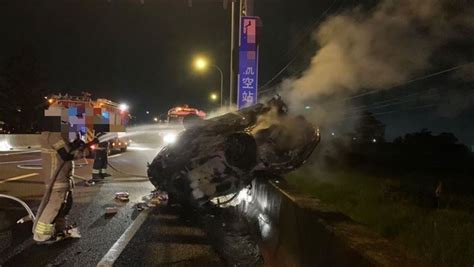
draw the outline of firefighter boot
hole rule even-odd
[[[104,179],[104,177],[101,173],[97,172],[96,174],[93,169],[92,178],[91,180],[94,181],[99,181]]]

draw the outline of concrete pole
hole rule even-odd
[[[241,15],[250,16],[254,16],[254,12],[255,0],[242,0],[243,2],[242,6],[245,11],[245,14],[242,14],[243,12],[242,13],[241,11]]]
[[[234,60],[235,40],[235,0],[232,0],[231,7],[231,34],[230,43],[231,41],[230,50],[230,70],[229,74],[230,78],[229,91],[229,106],[233,106],[232,105],[234,101],[234,85],[235,81],[234,64]]]

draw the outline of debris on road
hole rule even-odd
[[[159,190],[153,190],[149,195],[142,197],[142,200],[146,203],[147,207],[155,207],[161,204],[163,204],[167,203],[168,199],[168,195],[167,192]]]
[[[106,215],[115,215],[118,211],[118,207],[106,207],[105,211]]]
[[[129,200],[129,193],[127,192],[116,192],[115,195],[115,199],[123,202],[128,202]]]
[[[155,190],[150,193],[151,200],[155,199],[161,201],[167,201],[168,199],[168,194],[164,191],[159,190]]]
[[[150,200],[148,204],[148,206],[153,207],[154,207],[160,204],[161,202],[161,200],[157,198],[154,198]]]
[[[81,235],[78,227],[73,227],[71,228],[66,230],[65,233],[67,237],[72,238],[81,238]]]
[[[147,209],[148,207],[147,203],[143,202],[140,202],[136,204],[135,207],[138,211],[141,211]]]

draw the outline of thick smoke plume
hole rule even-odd
[[[363,89],[382,89],[402,83],[422,73],[431,67],[430,61],[434,53],[451,40],[473,33],[474,21],[473,5],[469,1],[443,0],[405,0],[395,1],[387,0],[381,2],[375,7],[367,12],[359,8],[328,18],[315,33],[314,37],[319,47],[308,68],[301,77],[285,80],[281,86],[283,96],[290,104],[290,108],[298,112],[312,101],[319,101],[336,96],[352,95]],[[342,111],[342,106],[329,107],[323,105],[317,108],[318,117],[314,119],[324,120],[329,113],[334,115],[334,110]]]

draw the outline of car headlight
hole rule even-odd
[[[165,144],[171,144],[176,142],[177,138],[177,134],[175,133],[168,133],[164,135],[163,140]]]

